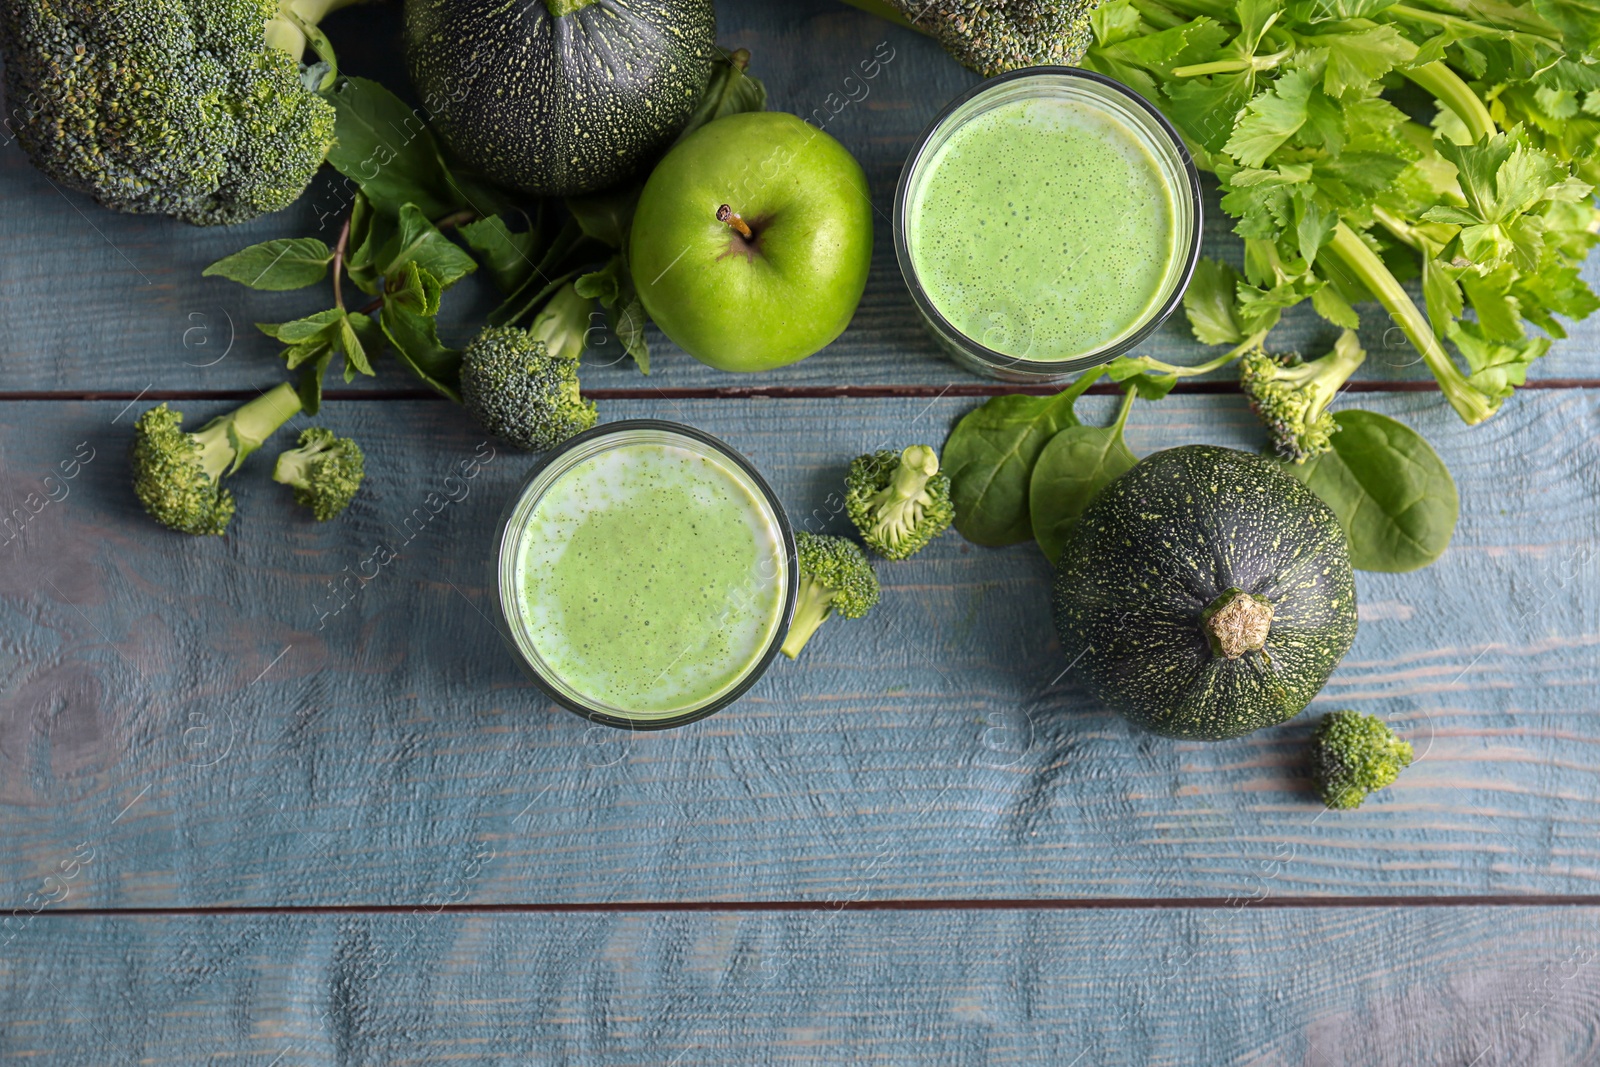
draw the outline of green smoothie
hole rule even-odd
[[[645,718],[702,707],[737,684],[768,649],[781,622],[787,566],[781,533],[770,509],[727,464],[686,447],[635,441],[581,459],[544,490],[526,520],[521,538],[517,581],[522,622],[548,672],[587,701]]]
[[[1002,354],[1038,361],[1066,360],[1089,353],[1134,330],[1160,307],[1178,251],[1175,195],[1159,164],[1136,132],[1115,114],[1085,101],[1044,97],[1002,101],[958,126],[927,161],[906,213],[906,240],[918,281],[934,307],[962,334]]]

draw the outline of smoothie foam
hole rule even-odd
[[[943,317],[961,333],[1002,354],[1039,361],[1066,360],[1094,351],[1138,327],[1160,304],[1178,251],[1175,194],[1151,150],[1122,118],[1089,102],[1045,97],[1003,101],[963,122],[935,152],[909,202],[906,237],[919,284]]]

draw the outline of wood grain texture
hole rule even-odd
[[[300,1067],[325,1064],[806,1065],[826,1064],[971,1065],[1286,1067],[1570,1067],[1600,1060],[1600,912],[1586,908],[1482,908],[1292,911],[1248,908],[1188,911],[638,916],[437,916],[425,908],[405,916],[37,919],[0,954],[0,1058],[47,1064],[249,1064]]]
[[[1417,744],[1419,763],[1357,813],[1322,813],[1307,784],[1303,750],[1313,716],[1225,744],[1175,743],[1136,731],[1091,702],[1077,686],[1048,623],[1046,565],[1032,546],[982,551],[949,534],[912,562],[881,567],[885,599],[868,620],[829,622],[797,663],[779,662],[739,706],[680,731],[630,736],[550,709],[522,677],[495,635],[487,556],[502,506],[530,461],[500,449],[469,483],[445,481],[483,440],[448,404],[332,403],[326,423],[366,446],[370,479],[345,518],[320,526],[299,515],[257,456],[236,479],[240,512],[227,539],[192,539],[153,528],[130,495],[123,452],[135,410],[116,403],[0,404],[0,498],[8,514],[84,441],[95,455],[0,553],[0,820],[0,886],[14,907],[86,907],[410,903],[437,897],[466,858],[487,844],[497,857],[469,887],[468,902],[1487,894],[1600,893],[1599,571],[1595,564],[1600,392],[1526,393],[1493,421],[1469,431],[1426,395],[1362,398],[1425,432],[1460,482],[1462,517],[1454,545],[1436,566],[1410,575],[1359,574],[1362,629],[1314,710],[1350,706],[1384,715]],[[835,490],[850,457],[873,448],[939,439],[972,401],[924,400],[606,402],[602,416],[677,418],[722,436],[756,460],[802,529],[843,530]],[[1136,454],[1196,440],[1258,448],[1262,431],[1236,398],[1174,397],[1135,409],[1129,439]],[[80,844],[99,857],[66,883],[59,877]],[[1108,421],[1112,399],[1088,398],[1081,412]],[[381,544],[400,553],[386,567],[367,565]]]
[[[336,176],[328,170],[294,208],[240,227],[201,229],[164,219],[113,214],[80,196],[55,190],[17,147],[0,139],[0,250],[0,359],[6,368],[5,390],[138,391],[145,388],[222,390],[261,386],[284,377],[277,344],[255,331],[252,323],[284,321],[328,307],[326,287],[295,293],[255,293],[219,279],[201,279],[203,266],[247,244],[279,236],[320,235],[332,245],[340,222]],[[613,345],[590,352],[585,383],[598,389],[704,388],[730,386],[938,385],[981,381],[941,356],[922,330],[896,265],[889,222],[900,167],[916,136],[950,99],[978,80],[928,39],[832,0],[723,0],[718,5],[720,41],[752,49],[754,70],[769,86],[772,107],[806,116],[835,136],[860,160],[869,178],[877,219],[874,257],[866,295],[849,330],[829,349],[795,366],[759,375],[729,375],[701,366],[651,329],[655,373],[643,379]],[[398,4],[337,12],[326,24],[345,69],[408,91],[399,61]],[[1372,355],[1361,376],[1378,380],[1427,380],[1416,354],[1375,306],[1365,310],[1363,339]],[[1600,319],[1580,327],[1531,370],[1532,377],[1600,378]],[[448,296],[441,320],[446,343],[465,344],[495,301],[486,282],[470,277]],[[1274,345],[1315,355],[1327,349],[1337,332],[1304,308],[1294,311],[1274,336]],[[1208,350],[1194,342],[1180,313],[1151,340],[1145,352],[1175,363],[1197,363]],[[1209,185],[1204,228],[1206,253],[1239,263],[1243,249]],[[390,358],[375,380],[361,379],[360,388],[421,387]],[[873,79],[862,78],[859,64],[872,58],[882,42],[893,54]]]

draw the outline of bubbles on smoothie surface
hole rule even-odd
[[[524,617],[542,657],[572,688],[615,707],[637,711],[664,711],[696,704],[738,680],[770,639],[781,593],[759,568],[777,549],[757,501],[719,463],[682,448],[642,444],[625,446],[580,462],[558,479],[538,502],[524,533]]]
[[[933,304],[959,331],[1002,353],[1036,359],[1065,359],[1096,348],[1144,317],[1157,299],[1176,251],[1174,197],[1153,155],[1120,120],[1095,107],[1074,101],[1048,98],[1005,101],[976,116],[954,131],[930,160],[908,214],[908,242],[919,281]]]

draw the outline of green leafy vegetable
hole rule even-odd
[[[1064,427],[1079,425],[1073,413],[1073,402],[1103,373],[1099,369],[1083,375],[1067,389],[1053,396],[1006,395],[992,398],[960,419],[942,448],[942,465],[950,480],[956,528],[969,542],[996,547],[1027,541],[1034,535],[1029,513],[1029,488],[1034,465],[1045,445]]]
[[[533,272],[542,254],[540,230],[535,226],[519,231],[512,231],[501,216],[495,215],[460,226],[460,232],[501,293],[515,292]]]
[[[1327,0],[1108,0],[1092,16],[1096,40],[1083,65],[1129,82],[1167,114],[1221,184],[1222,204],[1246,244],[1243,276],[1217,263],[1199,268],[1184,303],[1196,336],[1204,343],[1233,345],[1232,358],[1261,348],[1284,310],[1308,299],[1319,315],[1346,330],[1358,328],[1362,304],[1374,299],[1419,352],[1453,409],[1469,425],[1489,418],[1525,378],[1529,364],[1548,350],[1547,338],[1527,334],[1526,323],[1562,337],[1561,319],[1583,318],[1600,305],[1576,272],[1600,236],[1600,214],[1589,197],[1600,174],[1600,107],[1587,108],[1600,86],[1594,71],[1600,18],[1593,8],[1496,2]],[[1139,358],[1112,369],[1112,376],[1184,376],[1180,370]],[[1401,95],[1402,79],[1432,99],[1432,129],[1411,98]],[[1400,281],[1422,278],[1424,315]]]
[[[397,215],[405,205],[413,205],[426,218],[438,218],[469,206],[449,175],[435,139],[422,116],[381,85],[365,78],[346,78],[329,98],[336,111],[335,146],[327,152],[327,162],[357,184],[374,207],[384,214]]]
[[[1052,566],[1058,561],[1083,512],[1101,489],[1138,462],[1126,445],[1122,435],[1137,391],[1130,388],[1125,394],[1114,424],[1110,427],[1068,426],[1056,434],[1039,454],[1029,482],[1029,510],[1034,538]]]
[[[1442,460],[1422,436],[1401,422],[1374,412],[1347,409],[1332,416],[1339,429],[1331,438],[1331,450],[1301,464],[1285,463],[1285,469],[1315,492],[1335,512],[1348,537],[1352,565],[1358,569],[1383,572],[1406,572],[1424,567],[1436,560],[1449,545],[1460,510],[1456,487]]]
[[[425,269],[446,289],[477,268],[476,261],[446,237],[414,203],[407,203],[398,211],[396,231],[374,257],[374,264],[384,276],[394,276],[404,271],[408,264],[414,263]]]
[[[618,252],[601,270],[582,275],[576,279],[575,288],[580,295],[598,300],[607,313],[607,325],[612,336],[634,360],[643,374],[650,374],[650,357],[644,329],[647,317],[636,291],[624,255]]]
[[[291,238],[273,240],[250,246],[211,264],[202,272],[203,276],[223,277],[258,290],[281,291],[303,288],[321,281],[326,275],[334,254],[323,241],[314,238]]]

